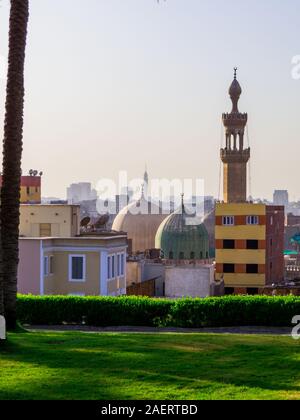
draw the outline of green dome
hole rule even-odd
[[[209,258],[209,239],[207,230],[203,223],[198,223],[196,217],[193,218],[187,214],[183,206],[178,210],[163,221],[157,232],[155,240],[155,247],[161,250],[164,258],[178,260],[183,259],[190,260],[194,259],[199,260]]]

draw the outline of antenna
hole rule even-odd
[[[106,225],[109,220],[109,214],[105,214],[99,217],[99,218],[94,225],[95,228],[98,229],[102,228],[102,227],[106,226]]]
[[[81,220],[80,226],[83,227],[88,227],[86,226],[90,223],[91,219],[90,217],[85,217],[85,218]]]

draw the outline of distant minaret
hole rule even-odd
[[[226,132],[226,147],[221,150],[221,159],[223,163],[224,171],[223,173],[224,183],[223,191],[224,195],[224,201],[227,203],[241,203],[247,201],[247,164],[250,158],[250,148],[244,148],[244,136],[246,124],[248,119],[248,115],[240,113],[238,109],[238,103],[242,90],[240,85],[236,78],[237,74],[237,67],[234,70],[234,79],[230,87],[229,92],[233,105],[231,113],[223,114],[223,122]]]
[[[144,191],[146,195],[147,196],[148,196],[148,192],[149,178],[147,170],[147,165],[145,166],[144,181]]]

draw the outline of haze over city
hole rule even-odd
[[[249,113],[249,131],[252,154],[251,162],[252,196],[271,198],[274,189],[289,189],[291,201],[300,198],[298,183],[300,81],[292,79],[292,57],[300,54],[298,30],[299,2],[292,0],[282,2],[278,0],[252,1],[250,10],[245,2],[233,0],[224,1],[174,0],[158,3],[151,0],[91,0],[84,2],[77,0],[32,0],[25,75],[26,89],[23,172],[33,167],[44,171],[43,195],[65,197],[67,185],[73,182],[90,181],[96,184],[101,177],[116,179],[120,170],[127,170],[130,177],[142,176],[146,161],[151,178],[201,178],[205,180],[206,194],[218,196],[219,180],[219,153],[221,138],[221,114],[231,110],[228,88],[233,79],[233,67],[238,66],[238,78],[243,90],[240,102],[240,111]],[[1,56],[7,56],[7,51],[2,48],[7,45],[9,1],[2,0],[0,20]],[[4,119],[5,81],[3,77],[0,82],[0,118]]]

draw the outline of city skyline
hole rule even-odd
[[[225,2],[172,1],[164,2],[133,0],[123,1],[106,1],[90,0],[89,7],[83,7],[82,2],[66,0],[62,2],[44,0],[40,2],[32,1],[26,65],[26,89],[23,172],[37,166],[44,171],[43,196],[65,197],[65,188],[73,182],[90,181],[94,186],[100,178],[116,178],[119,170],[127,170],[130,178],[141,176],[147,160],[150,176],[157,178],[203,178],[205,182],[205,194],[218,197],[219,181],[219,155],[220,143],[225,141],[224,133],[220,134],[222,113],[231,110],[228,88],[233,78],[233,67],[238,66],[238,77],[243,90],[239,109],[249,114],[249,130],[252,155],[251,162],[252,196],[271,199],[275,189],[289,189],[291,201],[300,199],[297,180],[300,82],[292,78],[292,58],[300,53],[297,38],[297,12],[300,6],[291,0],[282,4],[278,1],[253,2],[251,9],[234,0]],[[6,57],[8,9],[8,2],[2,0],[0,34],[3,40],[0,50],[1,57]],[[3,77],[0,83],[0,117],[3,122],[5,83]],[[228,8],[232,10],[230,22],[228,18]],[[55,22],[55,35],[51,28]],[[278,25],[286,30],[278,31]],[[220,13],[214,14],[216,6]]]

